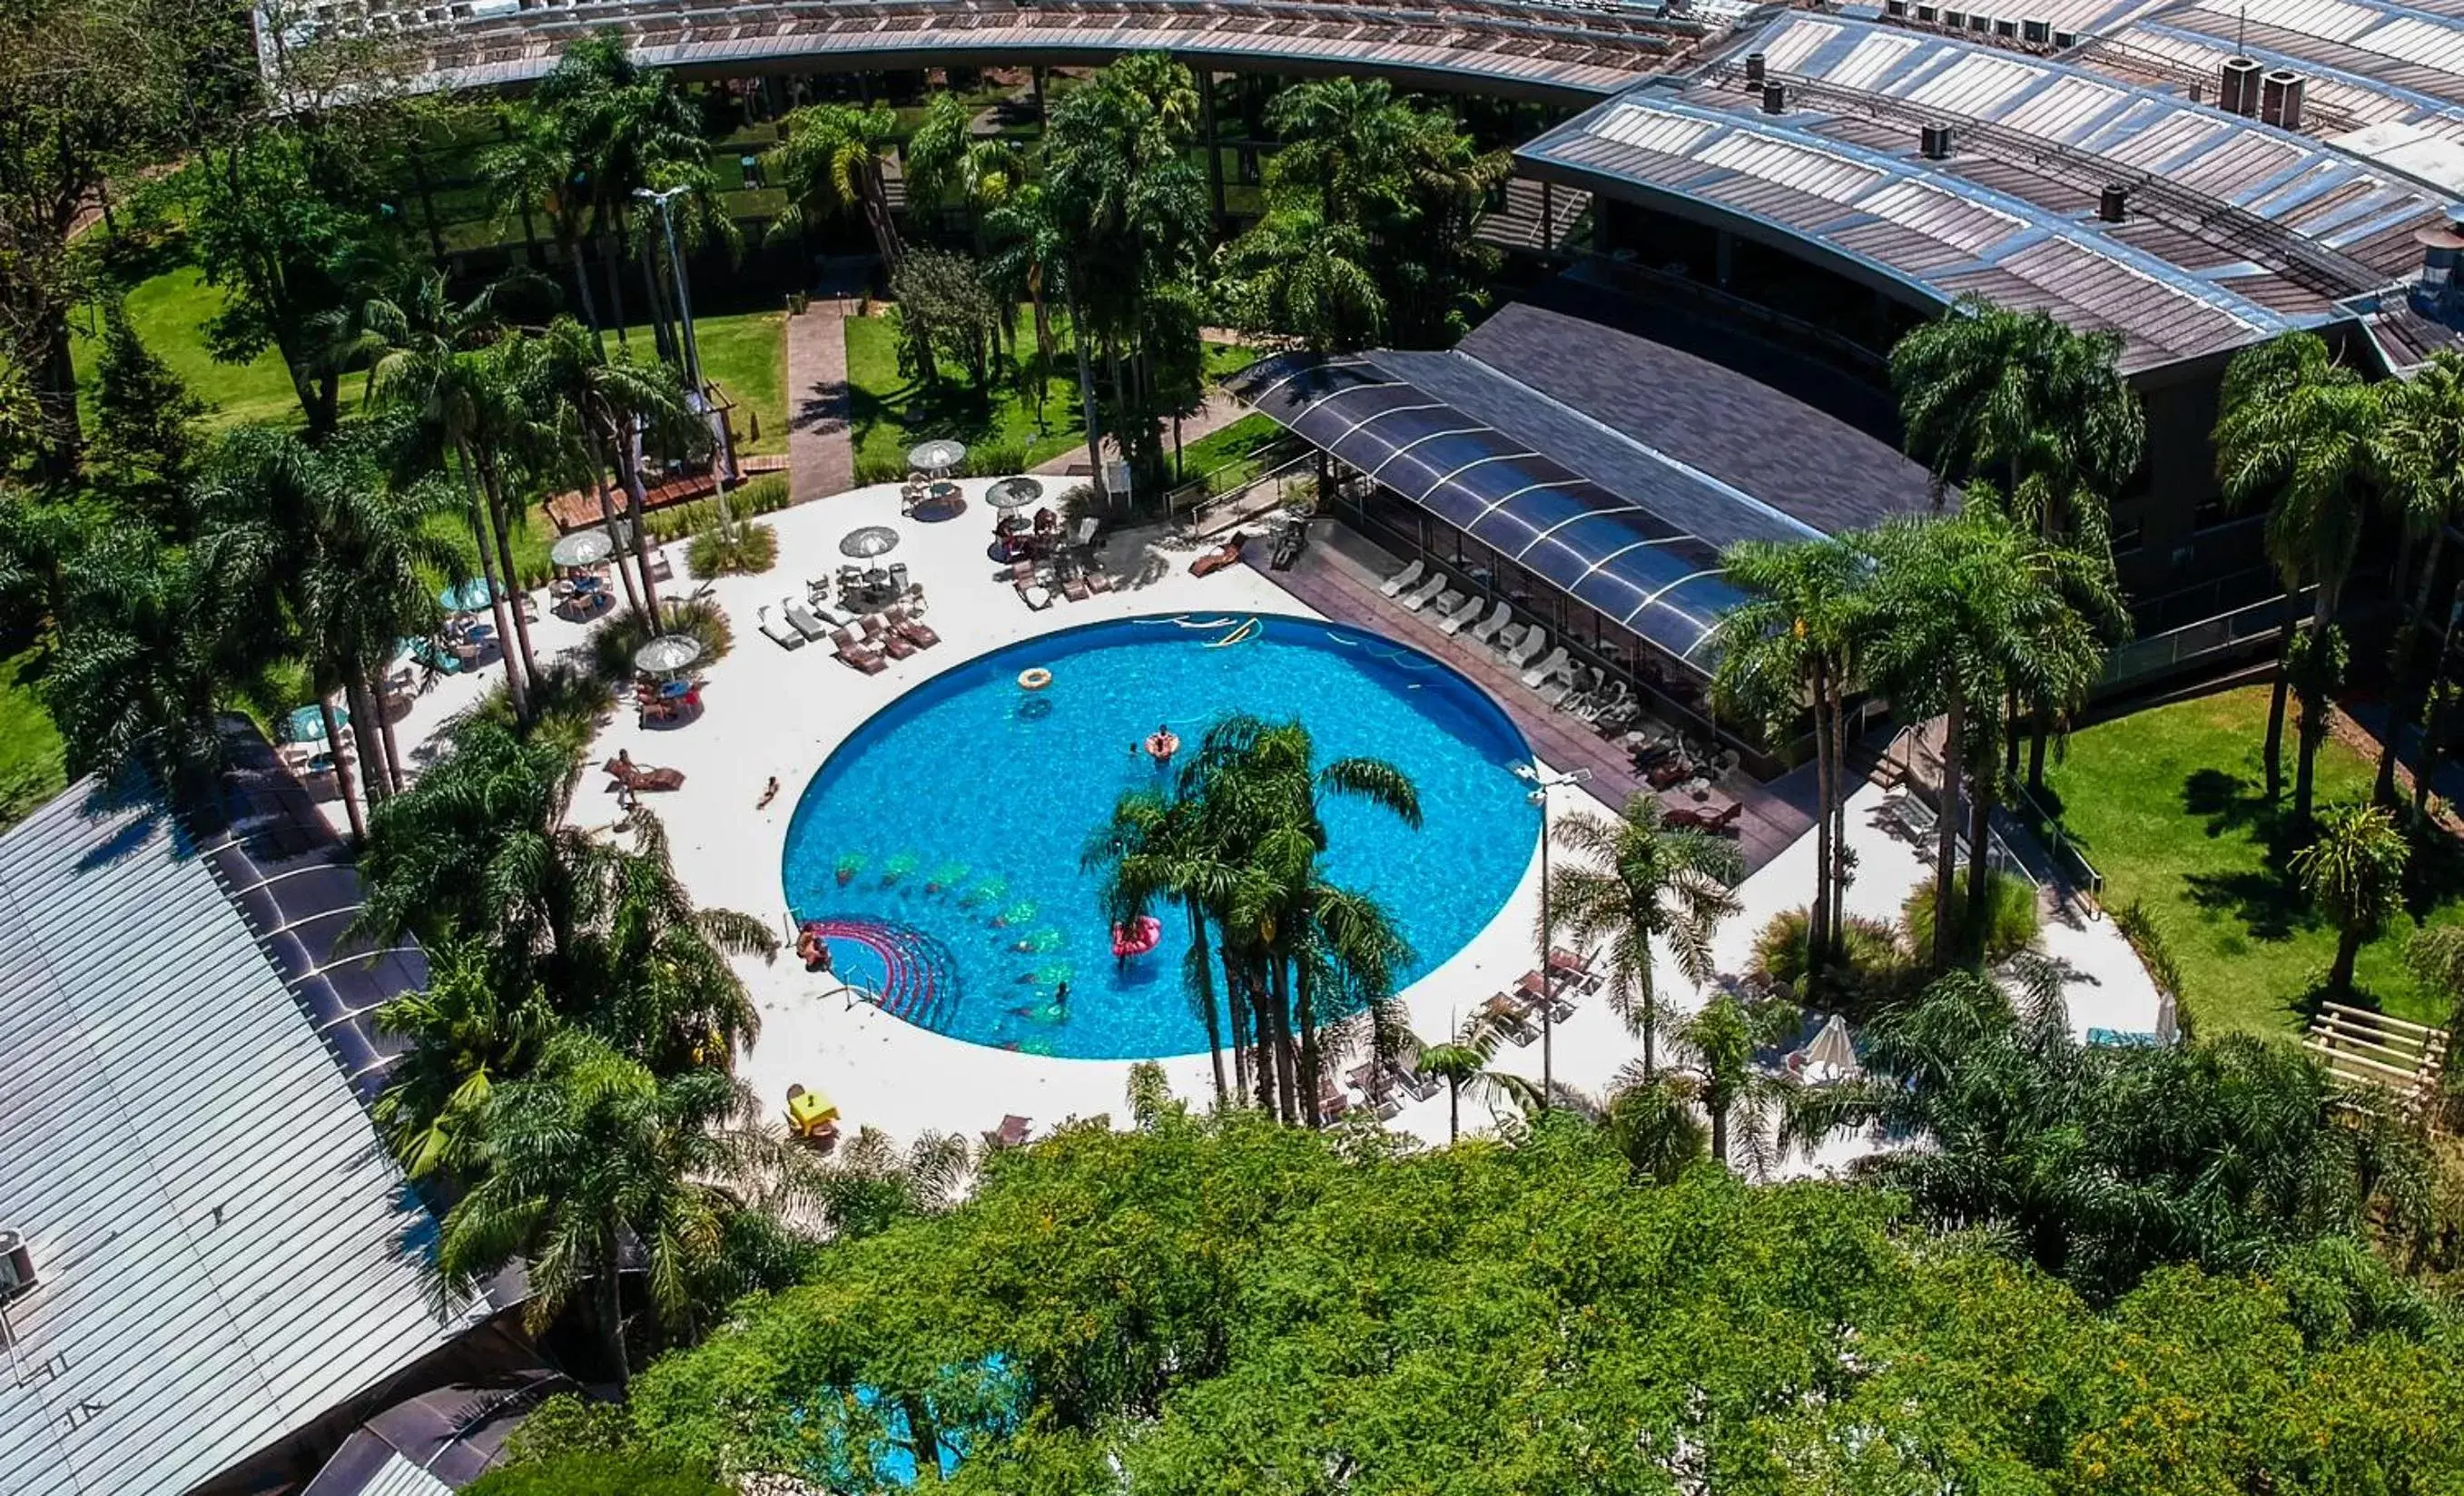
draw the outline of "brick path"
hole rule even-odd
[[[853,486],[854,455],[849,425],[849,404],[844,319],[848,304],[834,297],[815,297],[804,313],[787,319],[790,483],[792,500],[799,503],[843,492]]]

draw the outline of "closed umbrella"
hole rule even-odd
[[[1836,1014],[1829,1019],[1803,1053],[1802,1074],[1808,1081],[1816,1083],[1847,1080],[1857,1077],[1861,1071],[1843,1018]]]
[[[869,559],[886,554],[897,546],[899,539],[897,532],[888,526],[870,525],[852,531],[842,539],[840,549],[845,556],[857,559]]]
[[[954,468],[965,460],[967,450],[963,444],[954,439],[941,438],[925,441],[913,448],[908,454],[911,467],[926,473],[938,473]]]
[[[654,674],[668,673],[687,668],[700,657],[703,648],[698,640],[687,635],[670,634],[651,639],[635,651],[632,662],[638,670]]]

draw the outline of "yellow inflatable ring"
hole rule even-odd
[[[1040,691],[1051,684],[1052,676],[1048,670],[1042,668],[1030,668],[1021,672],[1017,678],[1018,686],[1028,691]]]

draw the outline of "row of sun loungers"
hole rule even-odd
[[[867,674],[879,673],[891,660],[904,659],[939,642],[938,634],[917,617],[918,606],[902,604],[843,623],[823,609],[813,607],[791,595],[781,602],[774,618],[772,606],[764,605],[756,611],[760,632],[783,649],[797,649],[808,642],[829,641],[836,658]]]
[[[1433,611],[1441,633],[1471,641],[1496,651],[1502,664],[1549,707],[1564,711],[1588,724],[1613,731],[1639,715],[1640,704],[1626,682],[1609,679],[1603,672],[1577,664],[1564,646],[1552,646],[1545,626],[1515,622],[1510,605],[1503,599],[1491,601],[1452,585],[1443,572],[1431,572],[1416,559],[1381,584],[1380,591],[1411,611]]]

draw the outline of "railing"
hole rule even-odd
[[[2287,604],[2281,596],[2264,599],[2199,622],[2123,645],[2111,654],[2098,691],[2107,692],[2214,654],[2264,641],[2279,633]],[[2314,588],[2301,593],[2301,606],[2306,612]]]
[[[1167,494],[1167,518],[1188,513],[1191,531],[1202,536],[1297,501],[1313,500],[1317,495],[1316,453],[1311,450],[1219,494],[1212,492],[1203,476]]]

